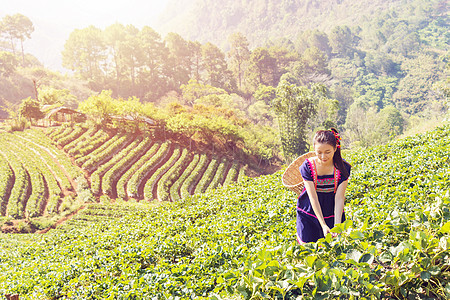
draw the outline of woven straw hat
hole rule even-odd
[[[283,185],[296,193],[300,195],[303,189],[304,185],[303,179],[300,172],[300,167],[306,159],[311,157],[316,156],[315,152],[311,151],[300,156],[296,159],[289,165],[285,171],[282,176],[282,181]]]

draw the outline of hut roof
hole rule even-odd
[[[45,118],[49,118],[57,113],[70,114],[77,114],[84,115],[84,113],[82,113],[74,109],[62,106],[63,107],[58,107],[53,109],[47,114]]]
[[[133,121],[142,122],[146,123],[150,125],[155,125],[156,123],[153,119],[146,117],[141,117],[135,118],[129,115],[125,115],[127,116],[113,116],[110,118],[115,119],[121,121]]]

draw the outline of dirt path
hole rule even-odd
[[[34,232],[38,234],[43,234],[47,232],[52,229],[54,229],[62,224],[71,218],[82,210],[86,208],[85,204],[84,206],[83,204],[81,207],[74,211],[62,218],[57,221],[56,223],[49,227],[39,231]]]

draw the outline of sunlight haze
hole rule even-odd
[[[28,17],[33,23],[35,29],[30,39],[24,43],[25,51],[30,53],[37,57],[46,67],[61,70],[61,52],[68,37],[73,30],[87,27],[93,25],[102,29],[114,23],[131,24],[139,28],[146,25],[151,27],[155,26],[158,17],[164,9],[168,0],[118,0],[114,1],[84,0],[71,1],[63,0],[43,0],[39,1],[21,0],[12,1],[6,0],[0,0],[0,19],[6,15],[13,15],[19,13]]]

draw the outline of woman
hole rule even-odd
[[[331,228],[345,220],[345,215],[343,211],[344,205],[345,193],[350,173],[351,166],[342,159],[340,145],[340,137],[336,129],[332,128],[329,130],[321,130],[316,133],[313,140],[315,154],[318,155],[308,159],[306,159],[300,167],[300,171],[304,181],[304,188],[297,202],[297,239],[299,243],[315,242],[329,233]]]

